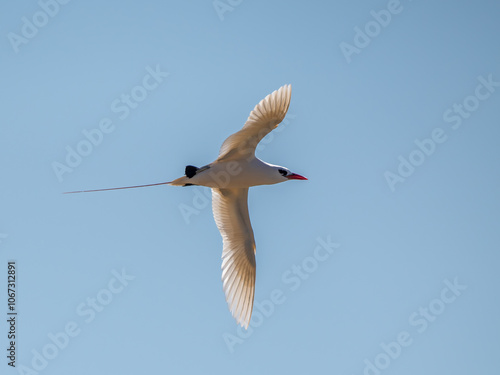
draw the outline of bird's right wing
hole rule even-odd
[[[254,297],[256,272],[255,251],[255,242],[248,211],[247,199],[248,195],[248,188],[234,189],[221,189],[213,188],[212,193],[212,202],[214,219],[223,239],[222,267],[222,274],[223,288],[229,308],[237,323],[244,327],[248,328],[252,312]]]
[[[226,139],[221,147],[217,161],[246,158],[252,158],[255,153],[255,149],[258,143],[270,132],[278,126],[284,118],[290,105],[291,95],[291,85],[285,85],[267,96],[258,104],[255,107],[241,130],[233,134]]]

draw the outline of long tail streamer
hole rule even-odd
[[[62,194],[69,194],[80,193],[93,192],[104,191],[117,190],[124,189],[137,188],[154,186],[163,185],[169,184],[171,182],[161,182],[163,183],[148,184],[144,185],[140,185],[124,187],[109,188],[103,189],[87,190],[77,191],[65,192]]]

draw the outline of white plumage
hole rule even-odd
[[[270,132],[278,126],[284,118],[289,108],[291,97],[291,85],[286,85],[272,93],[258,103],[250,114],[246,122],[241,130],[228,137],[224,142],[221,147],[217,161],[246,158],[251,158],[255,156],[255,149],[258,143]]]
[[[255,243],[254,236],[250,221],[247,203],[248,188],[232,189],[224,189],[212,188],[212,203],[214,219],[223,239],[222,267],[222,276],[223,288],[229,308],[238,324],[248,327],[252,312],[255,289],[256,263],[255,258]]]
[[[255,157],[255,149],[258,143],[284,119],[290,104],[291,94],[291,85],[285,85],[264,98],[251,112],[242,129],[228,137],[222,144],[218,158],[212,163],[200,168],[190,166],[186,166],[186,175],[170,182],[118,188],[78,191],[84,192],[123,189],[167,184],[177,186],[201,185],[212,188],[212,206],[214,218],[223,240],[222,265],[222,279],[225,296],[232,315],[241,326],[248,328],[251,318],[255,293],[256,263],[255,257],[256,247],[247,205],[248,189],[252,186],[274,184],[290,180],[306,180],[306,178],[291,172],[287,168],[267,163]]]

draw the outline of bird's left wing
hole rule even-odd
[[[248,328],[252,312],[254,297],[256,272],[255,251],[255,242],[248,211],[247,199],[248,195],[248,188],[234,189],[214,189],[212,191],[212,202],[214,219],[223,239],[222,267],[222,274],[223,288],[229,308],[237,323],[244,327]]]
[[[267,96],[257,104],[250,114],[242,129],[228,137],[224,142],[221,147],[217,161],[221,161],[233,159],[250,158],[254,156],[256,146],[266,135],[278,126],[284,118],[290,105],[291,95],[291,85],[285,85]]]

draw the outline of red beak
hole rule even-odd
[[[293,173],[287,176],[286,177],[291,180],[308,180],[307,178],[302,176],[298,174]]]

